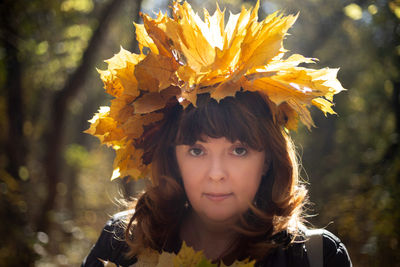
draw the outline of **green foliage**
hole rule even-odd
[[[67,148],[65,152],[65,159],[67,164],[72,167],[80,169],[88,167],[90,167],[91,161],[90,163],[89,153],[85,147],[77,144],[70,144]]]

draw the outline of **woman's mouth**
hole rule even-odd
[[[224,200],[234,195],[232,194],[234,193],[203,193],[204,196],[208,199],[212,201],[219,202]]]

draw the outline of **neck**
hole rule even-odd
[[[223,222],[223,223],[208,221],[203,219],[194,212],[191,212],[185,219],[181,229],[181,239],[186,242],[188,246],[192,247],[197,251],[202,250],[207,258],[213,260],[221,258],[228,250],[237,237],[237,233],[229,227],[229,223]]]

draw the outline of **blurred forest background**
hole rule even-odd
[[[79,264],[97,238],[104,224],[110,215],[120,210],[118,199],[130,194],[143,186],[121,179],[111,181],[113,151],[100,146],[97,139],[81,132],[89,127],[88,121],[101,105],[107,105],[110,99],[104,92],[96,68],[105,69],[107,65],[103,61],[119,51],[120,45],[129,51],[137,51],[132,21],[140,22],[138,12],[166,11],[170,2],[166,0],[1,0],[0,5],[0,214],[0,266],[75,266]],[[340,67],[339,78],[348,90],[337,95],[335,109],[339,115],[325,118],[321,112],[313,110],[316,126],[311,132],[301,127],[294,135],[305,170],[302,175],[310,182],[311,200],[314,204],[312,214],[319,214],[308,219],[316,226],[325,227],[341,237],[347,246],[355,266],[400,266],[400,27],[400,0],[328,0],[261,0],[260,17],[280,9],[286,14],[300,12],[300,16],[286,40],[285,47],[295,53],[321,59],[315,67]],[[221,0],[218,5],[237,13],[242,6],[254,5],[255,1]],[[190,0],[191,5],[200,12],[202,7],[215,11],[215,0]]]

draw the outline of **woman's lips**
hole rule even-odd
[[[232,193],[203,193],[204,196],[210,200],[217,202],[223,201],[224,200],[232,196],[234,194]]]

